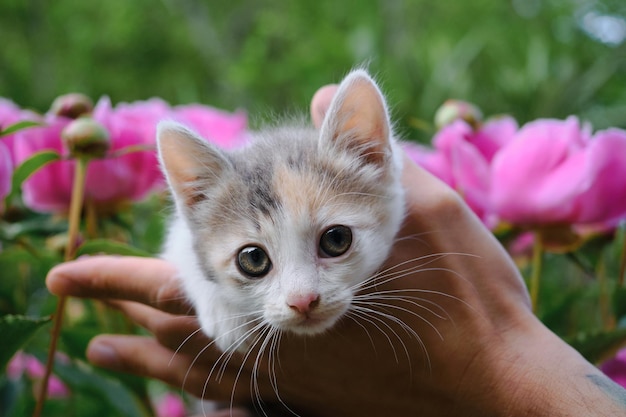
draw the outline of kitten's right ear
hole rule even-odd
[[[168,183],[178,199],[184,201],[187,206],[191,206],[207,198],[206,190],[218,182],[226,170],[230,169],[232,165],[223,153],[193,132],[180,124],[168,121],[159,123],[157,130],[157,141],[159,158],[162,170],[167,178]]]
[[[380,166],[384,165],[391,155],[391,128],[386,104],[383,96],[373,79],[363,70],[358,69],[353,71],[344,78],[334,96],[326,113],[321,129],[320,137],[355,153],[365,162]]]

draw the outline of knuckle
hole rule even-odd
[[[182,309],[181,304],[185,304],[185,298],[183,295],[182,289],[178,281],[173,280],[159,287],[156,291],[155,295],[154,306],[160,310],[168,312],[178,312]]]

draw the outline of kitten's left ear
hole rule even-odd
[[[331,103],[321,128],[321,137],[347,149],[357,152],[362,159],[368,163],[379,165],[385,164],[391,153],[390,123],[384,98],[372,78],[363,70],[355,70],[344,79]]]

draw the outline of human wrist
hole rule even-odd
[[[502,360],[503,370],[494,392],[500,411],[497,415],[505,415],[513,417],[538,417],[583,416],[587,417],[600,416],[626,415],[626,395],[597,369],[572,348],[537,321],[523,338],[516,337],[515,347]]]

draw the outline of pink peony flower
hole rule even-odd
[[[40,121],[41,117],[33,112],[25,110],[23,110],[10,100],[0,97],[0,130],[3,130],[12,125],[18,122],[25,120]],[[8,149],[10,153],[12,160],[14,160],[13,151],[14,134],[11,135],[0,137],[0,141],[3,142]]]
[[[500,218],[519,225],[578,224],[599,224],[616,223],[626,215],[626,131],[615,129],[598,132],[592,137],[588,125],[581,126],[577,118],[571,117],[565,120],[538,120],[525,125],[517,134],[514,140],[495,155],[492,167],[491,200],[492,207]]]
[[[239,144],[246,135],[246,121],[243,112],[232,115],[204,106],[197,105],[176,109],[159,99],[155,99],[127,104],[123,103],[114,108],[105,96],[95,106],[92,117],[108,130],[112,143],[110,151],[114,154],[128,147],[146,147],[150,149],[91,161],[88,168],[86,183],[86,200],[91,201],[101,213],[116,210],[119,205],[144,198],[150,192],[165,185],[157,163],[155,144],[157,122],[166,119],[178,119],[224,146]],[[23,184],[23,197],[25,204],[33,210],[45,212],[65,212],[69,206],[74,166],[73,161],[58,161],[50,164],[38,171]],[[60,139],[60,132],[71,120],[62,116],[47,115],[47,126],[17,132],[15,140],[15,155],[19,163],[38,151],[53,150],[67,156]]]
[[[155,412],[157,417],[184,417],[186,413],[185,409],[185,405],[181,397],[170,392],[168,392],[158,399],[155,406]]]
[[[25,374],[27,377],[35,382],[40,382],[44,375],[45,371],[45,367],[38,359],[31,355],[20,352],[19,351],[9,362],[7,365],[7,376],[11,379],[16,380],[20,378]],[[65,384],[55,375],[51,375],[48,384],[48,396],[51,398],[66,398],[69,394],[69,390]]]
[[[474,211],[485,223],[491,226],[495,225],[489,200],[489,195],[491,184],[491,164],[494,157],[499,150],[511,141],[517,129],[517,122],[508,116],[487,121],[476,130],[466,122],[459,119],[443,127],[433,138],[434,150],[414,145],[405,145],[405,151],[414,161],[459,192]]]
[[[7,127],[17,122],[22,119],[23,112],[21,108],[11,101],[7,99],[0,97],[0,129],[4,130]]]
[[[181,123],[191,127],[201,136],[207,139],[208,141],[226,149],[231,149],[243,145],[248,138],[246,134],[247,124],[247,115],[242,111],[238,111],[234,113],[230,113],[202,105],[195,104],[193,105],[175,107],[173,119]]]
[[[622,349],[617,353],[615,357],[603,363],[600,368],[606,375],[618,384],[625,388],[626,388],[626,349]]]

